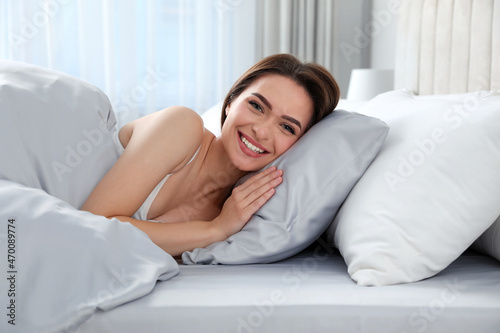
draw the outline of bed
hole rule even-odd
[[[0,245],[5,256],[0,265],[5,276],[0,284],[3,313],[1,332],[431,332],[500,332],[500,176],[497,171],[500,164],[500,37],[500,3],[496,1],[446,1],[414,0],[401,3],[396,70],[396,88],[354,108],[343,100],[335,113],[278,161],[292,178],[284,181],[284,190],[252,218],[242,231],[226,241],[185,253],[175,260],[150,242],[147,236],[129,224],[78,210],[94,186],[118,158],[113,137],[117,121],[107,97],[93,86],[65,74],[26,64],[0,60],[0,143],[1,166],[0,171]],[[203,114],[206,126],[217,132],[217,106]]]

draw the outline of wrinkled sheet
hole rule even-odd
[[[150,241],[146,234],[129,224],[75,209],[67,203],[48,194],[42,190],[31,188],[5,180],[0,180],[0,250],[2,254],[0,262],[0,303],[3,310],[0,332],[71,332],[98,310],[109,310],[119,305],[139,298],[151,292],[158,280],[167,280],[178,273],[178,266],[173,258]]]

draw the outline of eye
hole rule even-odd
[[[284,129],[292,134],[295,134],[295,131],[293,127],[287,124],[284,124],[282,125],[283,129]]]
[[[249,101],[249,103],[253,108],[259,112],[263,112],[263,110],[261,106],[257,102],[253,101]]]

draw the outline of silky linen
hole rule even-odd
[[[0,261],[0,269],[5,275],[0,281],[0,299],[5,310],[0,325],[0,332],[71,332],[96,311],[103,311],[144,296],[152,290],[157,280],[165,280],[177,275],[178,266],[173,258],[150,241],[146,234],[129,224],[78,210],[67,203],[50,195],[43,191],[5,180],[0,180],[0,227],[9,239],[1,242],[4,259]]]
[[[7,179],[29,187],[42,189],[48,193],[69,203],[75,207],[80,208],[96,185],[117,160],[119,156],[112,139],[116,124],[115,116],[108,98],[102,91],[87,82],[63,73],[33,65],[10,61],[0,60],[0,155],[2,159],[0,166],[0,179]]]
[[[135,332],[197,332],[257,332],[262,333],[291,332],[394,333],[411,332],[441,333],[445,332],[464,333],[476,332],[487,333],[497,333],[500,326],[500,264],[493,258],[472,253],[464,255],[435,277],[416,283],[370,288],[358,286],[350,279],[341,255],[326,248],[313,246],[308,250],[286,260],[271,264],[239,265],[181,265],[178,276],[168,281],[159,283],[150,295],[103,313],[99,313],[80,327],[79,333],[102,332],[130,333]]]
[[[157,280],[169,279],[178,273],[178,265],[173,258],[154,244],[143,232],[129,224],[78,210],[95,186],[119,157],[112,138],[116,121],[108,99],[97,87],[65,74],[32,65],[0,60],[0,252],[3,258],[0,262],[0,270],[5,274],[0,281],[0,300],[4,311],[0,325],[0,332],[71,332],[96,311],[102,311],[143,296],[152,290]]]

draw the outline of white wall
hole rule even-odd
[[[345,98],[347,94],[351,70],[355,68],[359,68],[368,67],[370,62],[370,47],[369,38],[364,36],[364,28],[367,23],[367,17],[371,7],[371,1],[361,0],[335,0],[334,9],[334,18],[335,22],[334,29],[334,44],[336,57],[334,60],[334,67],[332,71],[341,91],[341,97]]]
[[[358,13],[348,12],[344,12],[345,17],[342,18],[343,24],[340,25],[350,33],[344,33],[344,37],[348,40],[341,43],[341,52],[338,53],[341,59],[340,53],[348,57],[352,57],[354,61],[342,64],[335,74],[341,90],[341,97],[346,98],[352,69],[356,68],[395,69],[397,29],[399,10],[402,0],[370,0],[364,1],[361,7],[356,8],[352,3],[344,8],[357,9]]]
[[[342,98],[346,97],[349,82],[352,68],[395,69],[395,61],[396,32],[399,9],[402,0],[335,0],[335,34],[338,50],[333,73],[340,87]]]

